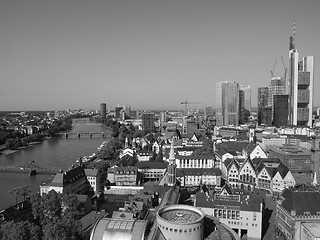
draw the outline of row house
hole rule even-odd
[[[248,157],[246,160],[232,159],[227,159],[224,163],[222,170],[223,174],[227,176],[226,179],[230,186],[230,187],[235,188],[245,189],[250,191],[254,188],[258,188],[263,189],[276,195],[280,193],[285,189],[295,185],[295,181],[291,173],[287,167],[278,159],[265,158],[256,158],[252,160]]]
[[[221,172],[219,169],[211,168],[182,168],[177,170],[177,174],[178,178],[181,183],[181,186],[191,187],[194,186],[198,186],[204,184],[209,187],[221,187]]]

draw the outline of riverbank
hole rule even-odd
[[[7,149],[3,147],[1,148],[0,153],[0,159],[3,156],[9,155],[15,153],[24,149],[26,149],[40,144],[44,141],[39,142],[39,141],[35,142],[30,142],[27,146],[19,147],[16,149]],[[44,138],[45,141],[48,138]]]
[[[4,149],[6,150],[1,150],[0,153],[0,159],[3,155],[4,156],[20,151],[18,150],[14,150]]]

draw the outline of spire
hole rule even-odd
[[[128,148],[129,146],[128,141],[128,137],[126,135],[125,144],[125,148]]]
[[[290,43],[289,50],[291,50],[295,49],[295,33],[296,29],[295,24],[295,20],[293,23],[293,34],[290,38]]]
[[[169,160],[175,160],[174,147],[174,140],[172,137],[171,145],[170,149]]]

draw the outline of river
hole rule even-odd
[[[110,140],[110,131],[106,126],[96,123],[88,121],[82,122],[73,122],[73,128],[69,133],[88,133],[92,132],[99,133],[105,132],[105,138],[102,138],[101,135],[95,135],[91,138],[87,135],[83,135],[78,139],[75,134],[70,135],[68,139],[61,137],[50,138],[37,145],[27,148],[5,156],[0,156],[0,166],[15,165],[20,165],[32,161],[46,165],[63,169],[66,169],[76,162],[79,156],[86,156],[91,155],[96,152],[98,146],[104,141]],[[20,186],[30,185],[30,189],[33,193],[38,192],[40,183],[41,183],[53,177],[49,175],[38,175],[30,177],[27,173],[12,173],[0,172],[0,193],[1,197],[0,202],[0,210],[14,204],[16,200],[14,197],[9,195],[9,191]]]

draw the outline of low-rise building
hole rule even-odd
[[[286,145],[279,147],[270,147],[268,150],[270,159],[271,158],[279,158],[282,162],[283,164],[289,168],[292,173],[311,173],[312,169],[311,164],[311,151],[306,149],[299,148],[294,146]]]
[[[223,195],[217,194],[210,196],[206,194],[201,192],[196,194],[195,206],[201,209],[205,214],[213,216],[219,218],[220,222],[226,225],[231,228],[236,232],[237,232],[240,238],[246,236],[248,240],[257,240],[262,238],[262,214],[264,209],[262,196],[254,195],[256,194],[248,195]]]
[[[88,183],[89,181],[90,185],[95,193],[97,193],[99,191],[101,182],[101,172],[97,169],[85,169],[85,173],[87,177]]]
[[[288,239],[298,240],[313,239],[318,239],[316,238],[305,238],[305,236],[320,235],[314,232],[314,226],[315,224],[319,226],[320,222],[320,194],[318,191],[314,192],[302,192],[286,190],[277,202],[276,217],[277,234],[285,236]]]
[[[53,179],[40,185],[40,195],[46,194],[52,190],[54,190],[58,193],[69,193],[82,194],[89,190],[90,186],[90,184],[89,184],[83,167],[79,166],[71,169],[65,172],[59,173],[57,173]]]
[[[135,167],[137,168],[139,173],[141,173],[141,182],[154,181],[159,181],[164,175],[166,171],[168,164],[167,162],[150,162],[142,161],[144,162],[140,162],[136,163]]]
[[[138,172],[136,167],[129,166],[127,167],[119,167],[109,168],[108,170],[108,174],[107,178],[111,183],[115,183],[118,186],[135,186],[137,183],[137,172]]]
[[[179,169],[182,173],[183,178],[181,179],[180,177],[181,185],[182,186],[190,187],[194,186],[198,186],[204,184],[209,187],[213,187],[218,186],[216,187],[221,187],[221,172],[219,169],[213,168],[183,168]],[[177,174],[179,176],[178,171]]]

